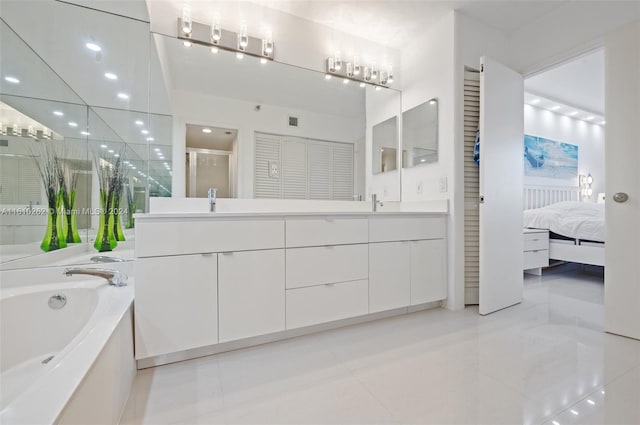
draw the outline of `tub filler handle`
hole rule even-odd
[[[120,271],[112,269],[84,268],[66,268],[63,273],[65,276],[80,275],[87,275],[92,276],[101,277],[107,280],[110,285],[119,287],[127,285],[127,275]]]

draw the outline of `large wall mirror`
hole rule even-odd
[[[225,196],[236,198],[308,199],[321,200],[363,200],[367,194],[365,165],[367,161],[366,135],[368,123],[374,120],[367,115],[366,98],[378,99],[380,110],[387,101],[389,91],[399,98],[399,92],[391,89],[370,90],[353,81],[346,83],[338,77],[327,79],[324,73],[273,61],[265,61],[249,56],[238,58],[236,53],[220,50],[212,52],[210,48],[196,44],[187,47],[181,39],[161,34],[153,34],[175,110],[174,129],[176,147],[184,146],[182,170],[178,172],[179,164],[175,163],[174,192],[178,193],[178,185],[186,196],[202,196],[198,188],[215,187]],[[386,106],[394,116],[399,114],[401,104],[394,102]]]
[[[403,168],[409,168],[425,164],[437,162],[438,158],[438,100],[433,98],[402,113],[402,131],[403,151],[402,164]]]
[[[90,263],[92,257],[100,255],[123,260],[133,259],[134,233],[133,213],[148,211],[149,196],[171,196],[172,152],[172,118],[155,48],[149,49],[151,42],[148,23],[68,3],[51,1],[23,1],[6,0],[0,11],[0,124],[0,206],[3,211],[0,224],[0,270],[59,265]],[[114,215],[104,220],[106,200]],[[107,235],[108,249],[98,244],[103,234]]]

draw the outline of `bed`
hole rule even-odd
[[[604,266],[605,241],[606,237],[604,215],[604,203],[580,202],[573,200],[562,200],[558,202],[549,201],[549,203],[536,208],[524,209],[524,227],[549,230],[549,259],[558,260],[593,265]]]

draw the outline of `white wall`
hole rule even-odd
[[[586,175],[590,173],[594,179],[593,188],[593,196],[584,200],[593,202],[597,201],[597,193],[604,192],[605,185],[604,160],[604,130],[601,126],[574,119],[564,115],[556,114],[550,111],[529,105],[524,105],[524,116],[525,134],[537,136],[578,146],[578,173]],[[578,186],[577,177],[569,181],[549,178],[531,177],[524,176],[524,185],[565,186],[569,185]]]
[[[254,132],[262,132],[318,139],[329,141],[355,143],[356,159],[364,149],[363,145],[365,124],[364,115],[356,116],[342,116],[317,113],[303,110],[279,107],[262,103],[259,111],[255,110],[255,103],[211,96],[198,93],[173,90],[171,94],[173,102],[173,170],[172,185],[174,197],[185,197],[185,163],[186,141],[186,124],[205,125],[238,130],[237,145],[238,171],[237,196],[241,198],[252,198],[254,181],[253,163],[254,159]],[[287,118],[290,114],[299,117],[300,128],[289,128]],[[356,160],[355,176],[365,174],[361,167],[361,161]]]

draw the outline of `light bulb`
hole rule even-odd
[[[356,76],[360,75],[361,69],[360,65],[359,58],[358,56],[355,56],[353,62],[353,74]]]
[[[387,75],[388,73],[388,77],[387,79],[388,83],[393,83],[394,78],[393,77],[393,67],[390,65],[388,68]]]
[[[241,26],[240,31],[238,35],[238,44],[239,50],[240,50],[244,51],[248,45],[248,42],[247,27],[245,23],[242,23]]]
[[[374,63],[371,68],[371,79],[375,80],[376,79],[378,78],[378,69],[377,71],[376,67],[375,63]]]
[[[365,67],[364,70],[364,80],[368,82],[369,81],[371,80],[372,76],[371,70],[369,67]]]
[[[222,33],[222,31],[219,22],[215,19],[211,29],[211,40],[212,44],[218,44],[221,39]]]
[[[354,75],[353,68],[353,64],[351,63],[347,63],[346,66],[346,70],[347,76],[352,77]]]
[[[330,57],[328,58],[327,59],[327,71],[331,73],[336,72],[335,62],[334,58]]]
[[[272,32],[271,31],[267,31],[266,37],[263,41],[263,50],[265,55],[269,55],[273,53],[274,45],[273,41]]]
[[[342,67],[342,63],[340,51],[336,49],[334,58],[335,62],[335,69],[339,71]]]
[[[191,10],[189,6],[188,5],[184,5],[183,9],[182,18],[182,32],[187,35],[191,34],[192,32]]]

